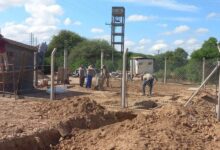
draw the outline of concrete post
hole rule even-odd
[[[166,84],[167,80],[167,58],[165,57],[164,70],[164,84]]]
[[[220,120],[220,68],[219,70],[219,85],[218,98],[217,112],[217,118],[219,122]],[[220,66],[220,61],[218,61],[218,66]]]
[[[205,79],[205,57],[203,57],[203,65],[202,78],[202,83]]]
[[[133,81],[134,68],[134,60],[132,58],[130,62],[131,62],[131,78]]]
[[[64,48],[64,82],[67,78],[67,59],[68,53],[66,48]]]
[[[37,60],[37,52],[34,52],[34,85],[32,86],[37,87],[38,85],[38,73]]]
[[[127,63],[126,58],[128,50],[127,48],[125,52],[124,50],[123,57],[123,63],[122,78],[122,90],[121,105],[122,109],[123,108],[127,107],[126,96],[126,61]]]
[[[67,59],[68,53],[66,47],[64,50],[64,69],[68,68],[67,67]]]
[[[50,100],[54,100],[54,56],[56,52],[56,48],[54,48],[51,54],[51,87],[50,96]]]
[[[101,74],[102,76],[103,72],[102,68],[104,63],[103,64],[104,53],[102,49],[101,50]]]

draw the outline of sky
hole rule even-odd
[[[30,45],[30,33],[33,33],[35,38],[35,42],[38,43],[45,41],[49,42],[53,36],[58,34],[60,30],[64,29],[72,31],[88,39],[104,39],[110,42],[110,36],[111,30],[110,26],[105,24],[111,22],[111,12],[113,6],[124,6],[126,11],[125,36],[125,48],[129,48],[129,51],[147,54],[155,54],[167,51],[168,50],[174,50],[178,47],[182,47],[189,53],[201,47],[202,43],[210,37],[214,37],[220,40],[220,0],[0,0],[0,24],[1,32],[5,37],[25,43]]]

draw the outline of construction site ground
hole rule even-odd
[[[45,149],[62,150],[137,150],[153,149],[157,150],[162,149],[188,149],[215,150],[220,149],[220,122],[217,123],[215,106],[216,100],[216,92],[215,87],[207,87],[200,92],[193,100],[189,107],[182,107],[194,91],[192,89],[199,86],[176,84],[169,83],[165,85],[161,83],[157,83],[154,88],[152,96],[142,96],[141,89],[142,82],[139,79],[127,82],[127,92],[128,108],[124,109],[120,107],[121,103],[120,99],[121,95],[120,83],[120,79],[111,79],[110,86],[102,91],[97,91],[93,89],[87,89],[78,85],[78,78],[72,78],[67,93],[56,95],[57,100],[53,101],[49,100],[49,95],[39,93],[26,96],[22,99],[15,100],[12,98],[1,97],[0,104],[0,150],[31,150]]]

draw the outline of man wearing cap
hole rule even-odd
[[[149,73],[147,73],[143,75],[143,80],[142,91],[142,95],[145,95],[145,89],[147,84],[149,88],[149,95],[151,96],[152,95],[152,91],[154,83],[155,82],[157,81],[156,77]]]

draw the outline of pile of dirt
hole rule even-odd
[[[39,112],[43,115],[41,116],[52,119],[71,117],[74,115],[83,115],[90,114],[103,113],[104,109],[105,108],[98,104],[97,105],[96,101],[89,99],[91,98],[86,97],[84,98],[75,98],[67,100],[57,101],[52,102],[48,103],[43,103],[41,104],[43,105],[34,107],[35,111]]]
[[[0,108],[0,113],[1,111],[0,118],[1,122],[0,123],[0,139],[6,139],[16,137],[20,137],[33,134],[41,131],[48,128],[52,128],[57,125],[60,121],[65,120],[71,118],[82,116],[87,116],[93,114],[99,114],[99,113],[103,114],[105,110],[102,106],[98,105],[95,101],[88,98],[73,98],[68,100],[56,101],[30,101],[26,100],[16,101],[10,102],[12,101],[1,101]]]
[[[127,120],[113,124],[102,127],[98,129],[92,130],[86,130],[74,129],[72,132],[72,138],[61,141],[54,149],[96,149],[105,150],[103,149],[111,150],[118,149],[116,150],[139,149],[210,149],[211,147],[215,149],[220,149],[220,135],[217,133],[216,128],[219,127],[215,119],[212,111],[209,110],[212,108],[206,107],[202,108],[200,107],[188,108],[184,108],[180,105],[176,104],[168,104],[160,108],[150,111],[144,115],[140,113],[137,117],[132,120]]]
[[[10,149],[27,150],[34,147],[36,149],[48,149],[59,142],[59,140],[71,136],[72,129],[97,129],[97,128],[118,122],[123,121],[127,119],[132,119],[137,116],[128,111],[110,112],[103,107],[96,103],[95,101],[88,98],[77,98],[75,99],[66,100],[60,101],[56,101],[38,102],[33,105],[28,105],[32,108],[29,114],[32,117],[26,118],[27,121],[22,124],[22,128],[16,129],[16,124],[12,122],[14,128],[9,131],[1,132],[7,135],[0,140],[0,149]],[[42,116],[36,120],[34,115]],[[44,123],[42,127],[42,120]],[[14,119],[10,121],[15,121]],[[23,113],[25,112],[23,109]],[[30,121],[28,122],[28,118]],[[3,130],[3,128],[0,129]]]

